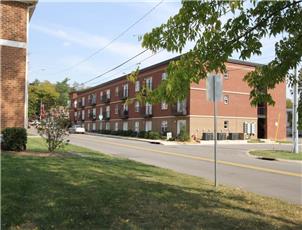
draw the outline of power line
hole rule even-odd
[[[104,46],[100,48],[82,60],[62,70],[52,74],[50,75],[55,75],[60,73],[65,72],[72,69],[85,62],[97,54],[104,50],[121,37],[126,33],[133,27],[143,20],[143,19],[155,10],[159,5],[163,3],[164,0],[162,0],[158,3],[148,11],[136,21],[124,30],[114,38],[110,41]]]
[[[99,81],[98,81],[91,84],[99,84],[105,80],[109,79],[115,76],[123,74],[124,71],[128,69],[138,65],[149,59],[158,54],[162,52],[164,50],[160,50],[160,51],[154,53],[145,58],[134,64],[127,67],[116,73],[109,76],[103,78]]]
[[[132,57],[128,59],[122,63],[105,72],[89,80],[82,83],[83,84],[85,84],[94,80],[111,72],[127,63],[137,57],[141,55],[150,49],[146,49],[144,50]]]

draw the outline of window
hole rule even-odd
[[[146,121],[145,125],[145,129],[146,133],[147,131],[151,131],[152,129],[152,121]]]
[[[226,71],[223,76],[225,80],[229,79],[228,72]]]
[[[118,104],[116,104],[115,107],[115,114],[118,114]]]
[[[229,96],[228,95],[224,95],[223,99],[224,103],[225,104],[229,104]]]
[[[87,126],[87,130],[90,131],[90,123],[88,123]]]
[[[152,77],[150,77],[146,79],[146,87],[148,90],[152,90]]]
[[[166,133],[167,131],[168,126],[168,122],[165,120],[161,122],[161,133]]]
[[[165,72],[163,73],[162,74],[162,80],[166,80],[167,78],[167,73]]]
[[[90,110],[89,108],[87,112],[88,118],[91,118],[90,111]]]
[[[137,81],[135,83],[135,92],[138,92],[140,89],[140,83],[141,82]]]
[[[167,110],[168,109],[168,105],[164,100],[161,104],[161,110]]]
[[[85,110],[82,110],[82,120],[86,119],[85,118]]]
[[[100,97],[102,100],[103,95],[103,91],[101,91],[100,93]]]
[[[96,131],[96,123],[92,123],[92,130],[95,131]]]
[[[99,130],[102,130],[103,126],[102,127],[102,122],[100,122],[99,125]]]
[[[110,123],[108,122],[106,122],[105,127],[106,130],[110,130]]]
[[[224,121],[224,129],[228,129],[229,127],[229,121]]]
[[[128,111],[128,104],[124,103],[123,105],[123,109],[124,111]]]
[[[95,120],[96,116],[96,108],[93,108],[92,115],[93,113],[93,117]]]
[[[147,102],[146,105],[146,112],[145,110],[146,114],[147,115],[152,115],[152,104],[151,104]]]
[[[115,87],[115,96],[119,96],[119,87],[117,87],[119,86]]]
[[[136,101],[135,104],[135,112],[139,112],[140,110],[140,105],[139,101]]]
[[[184,114],[185,115],[186,114],[186,110],[187,106],[186,103],[186,99],[185,99],[181,101],[178,101],[177,104],[177,112],[180,112]]]
[[[134,126],[134,130],[135,132],[139,132],[139,121],[135,121]]]
[[[76,99],[73,103],[75,109],[76,107],[77,109],[77,101]]]
[[[118,131],[118,122],[115,122],[115,131]]]
[[[128,97],[128,84],[124,84],[126,85],[123,85],[123,95],[124,97]]]
[[[123,123],[123,131],[127,131],[128,129],[128,122],[126,121],[124,122]]]
[[[109,118],[110,116],[110,106],[106,106],[106,117]]]
[[[100,107],[100,115],[104,116],[103,115],[103,109],[104,108]]]
[[[85,97],[82,97],[82,106],[85,106]]]
[[[106,90],[106,95],[107,99],[110,99],[110,89]]]

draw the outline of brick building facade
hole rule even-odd
[[[8,127],[26,127],[27,119],[27,55],[28,33],[28,24],[37,1],[0,1],[0,51],[1,56],[0,60],[1,64],[0,70],[1,74],[1,129]]]
[[[82,125],[89,131],[108,130],[157,131],[162,133],[167,131],[172,132],[173,136],[179,134],[181,128],[184,126],[191,136],[195,136],[201,139],[204,134],[213,132],[213,104],[207,100],[206,91],[206,80],[201,80],[199,84],[191,84],[187,99],[174,105],[168,105],[164,103],[151,105],[147,104],[142,105],[135,98],[136,91],[144,84],[151,89],[157,87],[166,76],[165,71],[169,62],[174,59],[171,59],[140,70],[138,78],[135,83],[127,82],[127,75],[88,89],[70,94],[71,103],[70,116],[72,123]],[[229,60],[226,64],[228,73],[220,77],[223,79],[223,101],[218,103],[218,132],[230,137],[235,136],[242,138],[254,138],[283,139],[286,137],[285,104],[286,99],[285,94],[285,83],[280,84],[273,92],[271,92],[276,103],[274,107],[263,106],[253,107],[250,104],[250,89],[243,79],[246,73],[253,70],[258,64],[233,60]],[[124,104],[125,98],[127,98],[128,104]]]

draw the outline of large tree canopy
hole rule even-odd
[[[253,55],[261,55],[262,38],[282,35],[281,39],[275,43],[275,57],[268,64],[257,68],[245,76],[245,80],[251,88],[251,103],[256,106],[259,102],[273,104],[274,102],[269,92],[277,84],[285,81],[286,75],[301,61],[302,51],[302,18],[301,1],[257,1],[251,0],[250,2],[238,1],[183,1],[182,6],[178,13],[161,26],[154,28],[151,32],[144,35],[142,45],[155,52],[161,49],[173,52],[181,52],[189,42],[194,44],[193,48],[182,56],[180,60],[171,62],[167,68],[168,79],[162,83],[160,87],[153,91],[151,95],[154,100],[163,100],[173,102],[177,98],[186,98],[187,90],[191,82],[198,82],[207,76],[207,73],[214,71],[219,72],[226,72],[225,62],[236,52],[240,54],[240,59],[247,60]]]

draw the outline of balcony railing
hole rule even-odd
[[[124,119],[128,119],[129,117],[129,111],[127,110],[122,109],[122,111],[121,109],[119,114],[120,118]]]
[[[144,107],[141,107],[141,113],[145,118],[149,118],[153,117],[153,115],[152,106],[151,109],[146,109],[146,106],[142,106]]]
[[[110,114],[109,114],[105,112],[103,114],[103,120],[109,120],[110,118]]]
[[[185,107],[177,108],[176,104],[175,106],[172,106],[172,112],[174,116],[186,116],[188,114],[187,109],[187,107]]]
[[[111,98],[106,95],[103,95],[102,98],[102,102],[105,103],[110,103]]]
[[[129,96],[127,92],[126,94],[124,91],[120,91],[122,92],[119,92],[119,99],[122,100],[126,100],[128,97]]]

